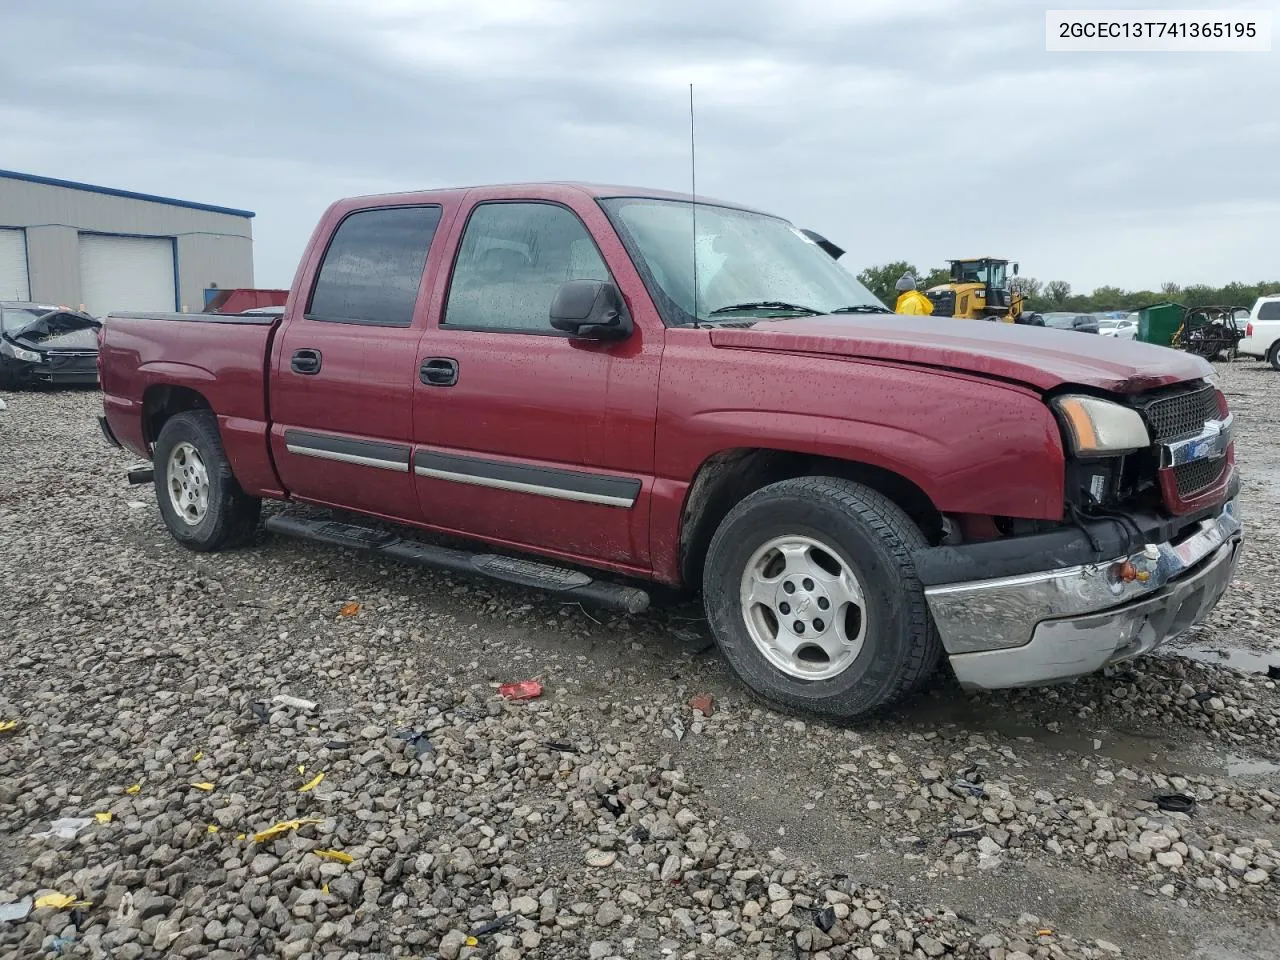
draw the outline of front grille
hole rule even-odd
[[[48,351],[47,356],[49,367],[60,371],[81,371],[96,370],[96,353],[90,352],[62,352]]]
[[[1192,495],[1218,482],[1227,466],[1227,461],[1224,456],[1214,459],[1202,460],[1180,465],[1174,468],[1174,473],[1177,491],[1180,497]]]
[[[1135,401],[1134,405],[1144,418],[1153,440],[1150,459],[1134,463],[1148,463],[1152,476],[1164,461],[1160,446],[1196,436],[1203,431],[1206,421],[1219,419],[1221,415],[1217,391],[1209,385],[1192,385],[1166,389]],[[1220,482],[1228,468],[1227,457],[1206,460],[1199,460],[1172,468],[1174,489],[1168,492],[1168,496],[1183,500],[1188,499]]]
[[[1196,435],[1202,430],[1205,422],[1219,417],[1218,400],[1214,389],[1207,386],[1201,389],[1154,401],[1145,406],[1144,413],[1156,443],[1164,443]]]

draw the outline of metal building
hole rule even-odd
[[[253,287],[251,212],[0,170],[0,300],[29,300],[76,306],[80,305],[96,316],[122,310],[145,311],[202,310],[209,288]]]

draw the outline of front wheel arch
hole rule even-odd
[[[696,472],[686,495],[681,517],[679,540],[681,585],[685,591],[695,592],[701,588],[706,552],[719,526],[731,510],[746,497],[772,483],[809,476],[828,476],[857,482],[880,493],[906,513],[932,544],[942,536],[942,515],[926,492],[911,480],[890,470],[855,460],[845,460],[772,448],[739,448],[720,451],[706,458]]]

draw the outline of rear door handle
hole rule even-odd
[[[322,355],[319,350],[304,348],[295,351],[291,359],[291,370],[296,373],[306,375],[314,375],[320,372],[322,364]]]
[[[420,380],[423,384],[439,386],[454,386],[458,381],[458,365],[455,360],[448,358],[425,358],[420,367]]]

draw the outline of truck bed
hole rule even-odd
[[[100,337],[99,366],[106,418],[112,431],[122,444],[140,456],[149,458],[151,441],[141,410],[149,391],[166,390],[180,396],[185,387],[201,395],[217,414],[224,445],[244,488],[265,492],[279,488],[267,449],[268,422],[266,380],[272,341],[280,317],[191,313],[121,313],[107,316]]]

